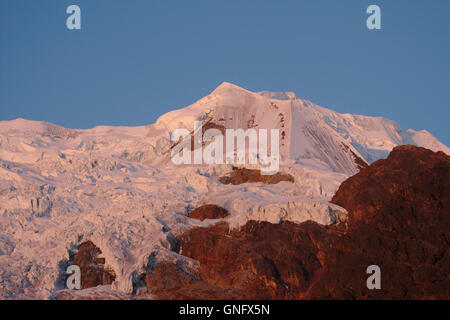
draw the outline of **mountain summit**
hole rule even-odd
[[[157,124],[164,126],[167,130],[172,131],[179,127],[192,128],[195,120],[209,120],[226,128],[239,129],[237,128],[279,129],[281,138],[281,154],[284,159],[290,159],[304,163],[314,163],[325,166],[332,171],[348,174],[355,174],[360,167],[386,157],[391,150],[396,146],[404,144],[411,144],[437,151],[441,150],[449,155],[450,149],[441,143],[426,131],[402,130],[399,125],[392,121],[381,117],[372,117],[339,113],[316,105],[309,101],[297,97],[296,93],[288,92],[271,92],[265,91],[254,93],[230,83],[224,82],[209,95],[199,100],[186,108],[174,111],[164,115],[158,119]]]

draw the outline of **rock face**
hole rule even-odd
[[[177,275],[179,271],[161,274],[161,277],[169,277],[179,284],[160,286],[156,280],[147,279],[147,285],[155,292],[165,287],[163,297],[178,299],[183,298],[205,298],[210,299],[235,297],[243,299],[450,299],[449,273],[450,269],[450,186],[450,158],[443,153],[410,146],[402,146],[394,149],[387,159],[378,161],[342,183],[332,201],[348,210],[349,216],[346,222],[327,227],[311,222],[297,224],[286,222],[279,224],[250,221],[239,230],[229,230],[228,225],[222,222],[210,227],[192,229],[180,237],[180,254],[200,261],[200,267],[194,280]],[[370,275],[365,272],[369,265],[378,265],[381,270],[381,289],[369,290],[365,283]],[[199,283],[204,289],[199,297]],[[166,265],[162,270],[170,270]]]
[[[229,215],[229,212],[225,209],[221,207],[214,205],[204,205],[193,210],[189,213],[189,217],[202,221],[206,219],[218,219],[223,218]]]
[[[193,270],[186,270],[175,264],[164,261],[161,261],[156,267],[151,274],[147,274],[145,279],[148,292],[155,295],[158,299],[162,299],[166,300],[171,299],[214,299],[218,298],[231,299],[237,299],[241,296],[232,289],[222,289],[206,282],[199,278],[198,272],[190,272]]]
[[[277,225],[265,222],[250,221],[240,230],[229,231],[227,223],[219,223],[209,228],[199,228],[191,230],[181,237],[181,248],[180,253],[200,261],[200,279],[223,290],[233,290],[238,292],[238,299],[292,299],[299,298],[300,293],[306,291],[316,272],[320,271],[321,265],[317,255],[318,250],[314,244],[315,234],[321,236],[321,232],[324,227],[318,224],[306,223],[307,228],[288,222]],[[217,295],[209,298],[227,298],[229,297]]]
[[[211,118],[202,123],[201,132],[202,130],[201,136],[202,138],[204,134],[207,130],[211,129],[215,129],[219,131],[223,135],[225,135],[225,131],[226,129],[223,125],[217,124],[211,121],[212,120]],[[185,141],[182,137],[176,142],[175,142],[170,146],[169,150],[171,150],[175,147],[181,143],[182,145],[180,146],[185,146],[185,145],[190,143],[190,150],[193,151],[195,150],[195,140],[194,133],[193,129],[190,133],[190,134],[186,140]],[[204,146],[206,142],[199,140],[198,145]]]
[[[450,242],[450,158],[442,152],[433,152],[429,150],[412,146],[401,146],[394,149],[387,159],[377,161],[356,175],[343,182],[333,199],[333,203],[343,206],[350,212],[347,233],[333,242],[333,249],[327,251],[321,284],[316,284],[311,290],[311,297],[352,298],[381,298],[411,299],[450,298],[449,278],[450,264],[449,246]],[[367,266],[376,263],[381,269],[381,290],[369,290],[364,286],[358,285],[368,277],[364,273]]]
[[[224,184],[230,184],[237,185],[245,183],[249,183],[262,182],[266,184],[276,184],[282,181],[294,182],[294,179],[291,175],[283,173],[278,173],[271,175],[262,175],[260,170],[255,169],[239,168],[233,168],[233,171],[227,176],[223,176],[219,178],[219,181]]]
[[[116,276],[114,271],[110,268],[105,266],[105,259],[98,256],[103,252],[96,246],[90,241],[85,241],[80,245],[77,253],[73,259],[73,264],[80,266],[81,276],[81,285],[82,289],[93,287],[100,285],[105,285],[110,284],[114,281]]]
[[[368,167],[368,163],[363,159],[357,155],[351,150],[350,149],[346,144],[342,143],[343,148],[351,153],[352,157],[353,155],[354,162],[359,170],[363,169],[364,168]]]

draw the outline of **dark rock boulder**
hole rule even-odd
[[[262,182],[266,184],[276,184],[283,181],[294,182],[294,179],[291,175],[279,172],[271,175],[262,175],[260,170],[255,169],[239,168],[233,168],[233,171],[228,175],[223,176],[219,177],[219,181],[224,184],[230,184],[237,185],[245,183],[251,183]]]
[[[79,246],[78,251],[73,258],[72,264],[79,266],[81,273],[81,288],[84,289],[101,285],[111,284],[115,279],[116,276],[114,271],[109,267],[105,266],[105,258],[100,258],[102,251],[90,241],[85,241]]]
[[[189,213],[189,217],[202,221],[206,219],[218,219],[227,217],[230,213],[225,209],[221,207],[214,205],[209,204],[211,205],[204,205],[193,210]]]

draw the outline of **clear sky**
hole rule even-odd
[[[97,125],[143,125],[152,123],[162,114],[188,105],[209,93],[223,81],[229,81],[250,90],[294,91],[301,97],[340,112],[386,117],[397,122],[405,129],[428,130],[446,145],[450,146],[450,0],[401,0],[389,1],[341,0],[284,0],[276,1],[250,0],[228,1],[92,0],[0,0],[0,120],[11,120],[19,117],[47,121],[73,128],[87,128]],[[382,11],[382,29],[374,31],[366,29],[366,8],[371,4],[378,4]],[[82,30],[69,31],[66,27],[66,9],[71,3],[81,6]]]

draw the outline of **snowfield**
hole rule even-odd
[[[325,225],[339,222],[345,218],[346,210],[328,202],[343,180],[358,172],[361,163],[371,163],[386,156],[396,145],[411,144],[450,154],[449,149],[426,131],[402,130],[395,122],[382,118],[338,113],[299,98],[293,93],[251,92],[229,83],[223,83],[209,95],[185,108],[170,112],[160,117],[155,124],[141,127],[97,127],[86,130],[68,129],[49,123],[20,119],[0,122],[0,299],[47,299],[59,294],[75,297],[131,297],[139,287],[137,276],[144,272],[151,255],[158,260],[172,260],[195,267],[197,262],[171,251],[177,235],[195,226],[206,226],[218,220],[197,221],[186,216],[190,210],[204,204],[216,204],[228,210],[231,214],[225,219],[233,229],[243,225],[249,220],[261,220],[277,223],[283,220],[298,222],[312,220]],[[222,185],[217,178],[231,171],[230,165],[174,165],[170,159],[170,135],[177,127],[192,130],[195,120],[209,120],[226,128],[275,128],[280,130],[280,172],[292,174],[296,182],[281,182],[277,184],[249,183],[238,185]],[[84,240],[90,240],[102,250],[107,264],[113,268],[117,276],[112,286],[86,289],[79,292],[67,292],[61,279],[70,254]]]

